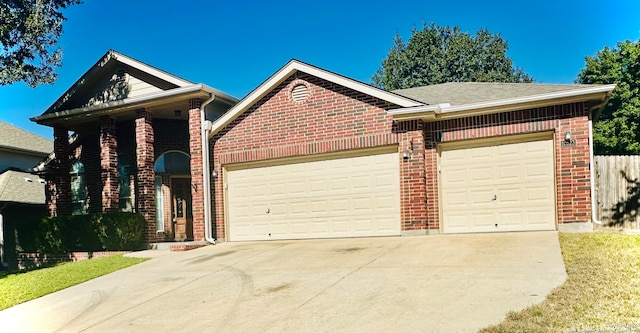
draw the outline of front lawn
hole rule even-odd
[[[121,255],[114,255],[108,257],[92,259],[78,262],[63,263],[52,267],[25,272],[17,272],[0,275],[0,310],[34,299],[95,278],[139,263],[149,259],[124,257]]]
[[[556,289],[541,303],[517,312],[510,313],[504,321],[498,325],[486,328],[480,332],[640,332],[640,235],[633,235],[595,232],[584,234],[560,234],[560,243],[568,277],[565,283]]]

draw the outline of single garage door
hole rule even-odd
[[[363,151],[357,156],[324,156],[319,160],[255,167],[246,166],[227,167],[226,177],[229,237],[231,241],[256,240],[378,236],[400,235],[399,160],[396,146],[393,152]]]
[[[444,233],[546,230],[555,230],[555,191],[554,148],[551,133],[543,136],[502,138],[498,143],[494,140],[477,140],[441,145],[440,155],[442,207]]]

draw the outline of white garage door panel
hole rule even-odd
[[[553,153],[553,140],[541,140],[520,142],[448,150],[443,148],[440,159],[443,227],[446,233],[540,230],[555,230],[555,191]]]
[[[399,161],[397,153],[392,153],[344,158],[235,170],[226,172],[229,225],[229,237],[231,241],[249,240],[320,238],[366,236],[400,235]]]

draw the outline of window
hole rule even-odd
[[[133,207],[131,197],[131,167],[128,158],[124,155],[118,155],[118,181],[119,203],[119,207],[120,211],[127,212],[133,212]]]
[[[163,195],[165,194],[169,197],[167,185],[163,185],[163,176],[166,183],[170,178],[170,176],[181,175],[190,175],[190,158],[188,154],[180,151],[168,151],[161,155],[156,161],[154,165],[154,172],[156,173],[155,182],[155,196],[156,218],[156,232],[162,232],[165,230],[164,225],[165,214],[164,199]],[[170,205],[170,198],[167,204]],[[165,193],[162,192],[164,188]]]
[[[154,166],[154,171],[158,173],[169,173],[173,175],[186,175],[190,174],[190,157],[185,153],[178,151],[169,151],[160,156],[157,160]]]
[[[87,214],[87,208],[86,204],[87,198],[85,171],[84,165],[79,161],[75,161],[72,165],[70,170],[71,192],[72,214],[75,215],[82,215]]]
[[[164,223],[163,204],[162,181],[162,176],[155,176],[155,196],[156,218],[156,232],[164,232]]]

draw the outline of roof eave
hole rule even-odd
[[[42,125],[46,125],[50,126],[72,118],[85,117],[118,113],[141,107],[152,106],[170,99],[187,97],[191,95],[194,97],[208,97],[216,92],[216,90],[201,84],[197,84],[188,86],[126,99],[108,102],[97,105],[59,111],[30,118],[30,120]],[[223,93],[225,99],[233,98]]]
[[[48,155],[49,151],[44,152],[42,151],[34,150],[30,149],[26,149],[10,146],[4,145],[0,145],[0,150],[8,151],[13,152],[18,152],[24,154],[35,156],[41,156],[43,157]],[[53,144],[52,147],[53,149]]]
[[[458,118],[504,112],[541,107],[545,106],[587,101],[597,101],[601,103],[607,99],[616,86],[612,84],[564,91],[509,99],[453,106],[448,106],[445,104],[441,104],[436,107],[432,106],[424,107],[396,109],[387,111],[393,115],[394,119],[399,121],[421,119],[425,121],[432,121]]]

